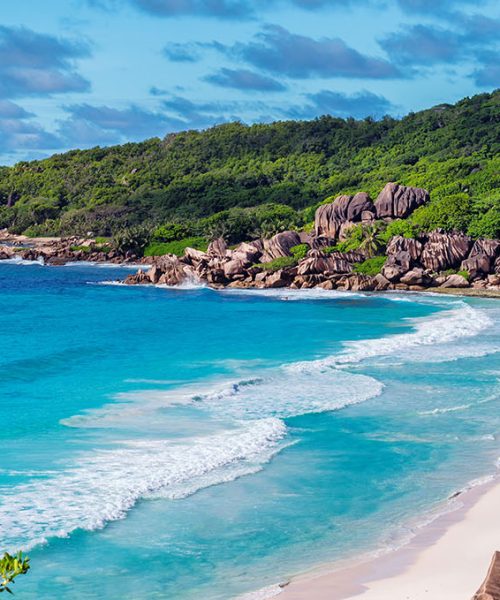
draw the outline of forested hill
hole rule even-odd
[[[388,181],[428,188],[431,193],[432,203],[418,216],[422,227],[442,226],[467,230],[474,235],[500,235],[500,89],[492,93],[467,98],[454,105],[443,104],[398,120],[387,117],[379,121],[342,119],[326,116],[310,121],[290,121],[246,126],[240,123],[225,124],[201,132],[191,131],[114,147],[72,151],[45,159],[0,168],[0,226],[33,235],[82,233],[89,231],[102,235],[110,235],[123,228],[145,223],[152,227],[167,222],[183,222],[190,229],[194,220],[234,207],[252,207],[269,203],[287,205],[297,211],[297,223],[311,221],[311,207],[342,192],[368,191],[374,198]]]

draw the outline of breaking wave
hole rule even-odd
[[[77,529],[92,530],[103,528],[108,522],[124,518],[129,510],[142,498],[158,496],[173,498],[185,497],[205,487],[222,483],[256,472],[283,447],[282,441],[286,434],[286,426],[279,419],[270,419],[256,421],[219,434],[185,440],[181,443],[163,440],[128,441],[113,449],[96,451],[81,456],[71,468],[51,478],[16,486],[3,495],[0,505],[0,546],[14,550],[20,542],[27,549],[44,542],[51,537],[65,537]]]
[[[464,346],[454,351],[451,356],[442,354],[442,347],[463,338],[470,338],[476,336],[492,324],[492,320],[484,311],[478,310],[465,303],[461,302],[458,307],[438,313],[429,317],[414,319],[408,319],[407,323],[413,325],[414,330],[408,333],[396,334],[380,338],[358,340],[344,344],[344,351],[339,354],[315,361],[296,362],[288,367],[291,371],[320,371],[327,368],[344,366],[359,363],[368,359],[385,357],[404,352],[403,358],[404,362],[415,360],[443,361],[469,356],[468,349]],[[497,347],[482,350],[486,352],[497,352]],[[425,355],[419,354],[420,347],[425,347]]]

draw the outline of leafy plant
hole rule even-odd
[[[266,271],[274,272],[278,270],[286,268],[295,266],[297,263],[297,259],[291,255],[286,257],[280,257],[273,260],[269,262],[256,265],[258,267]]]
[[[363,262],[354,264],[353,268],[356,273],[367,275],[374,276],[381,272],[381,270],[384,265],[386,260],[386,256],[374,256],[376,257],[369,258]]]
[[[9,586],[15,583],[15,579],[20,575],[26,574],[30,568],[30,559],[21,552],[18,552],[16,556],[12,556],[6,552],[0,560],[0,593],[5,592],[12,594],[13,593]]]
[[[385,243],[381,235],[380,229],[378,225],[374,224],[361,227],[361,241],[358,247],[364,254],[370,258],[376,255],[385,245]]]
[[[184,250],[188,247],[203,251],[207,251],[208,244],[205,238],[201,237],[190,237],[180,240],[167,243],[161,243],[153,242],[146,247],[144,251],[144,256],[162,256],[166,254],[173,254],[181,257],[184,253]]]
[[[151,235],[149,228],[144,226],[137,226],[121,230],[114,235],[112,242],[113,246],[118,252],[123,253],[131,252],[135,254],[141,255],[149,242]]]
[[[300,244],[291,248],[290,251],[293,257],[298,261],[299,261],[305,258],[307,253],[310,247],[306,244]]]
[[[380,236],[381,241],[388,243],[393,237],[397,236],[401,236],[407,238],[416,238],[418,235],[418,231],[414,224],[408,219],[397,219],[387,224],[385,230],[381,231]]]
[[[171,136],[106,148],[73,151],[0,169],[0,227],[36,235],[94,235],[111,236],[122,230],[150,223],[152,228],[165,227],[154,241],[164,243],[192,236],[223,235],[229,244],[311,224],[317,207],[326,199],[363,190],[375,198],[388,181],[429,189],[431,202],[408,220],[418,230],[439,227],[467,231],[474,236],[497,236],[500,229],[498,186],[500,166],[500,90],[460,100],[454,105],[444,105],[408,115],[402,119],[358,120],[326,116],[309,121],[290,121],[248,126],[241,123],[228,123],[202,131],[186,131]],[[190,231],[176,231],[170,224],[186,223]]]

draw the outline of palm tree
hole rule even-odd
[[[365,253],[368,258],[375,256],[381,249],[385,245],[381,235],[380,227],[374,224],[372,225],[367,225],[362,227],[362,240],[358,248]]]

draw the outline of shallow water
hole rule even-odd
[[[495,473],[499,450],[500,350],[500,305],[497,301],[394,294],[382,296],[315,291],[217,292],[204,288],[180,290],[102,285],[124,275],[121,269],[80,265],[55,268],[32,265],[0,264],[1,341],[0,382],[0,549],[29,548],[34,569],[17,584],[23,598],[92,598],[225,599],[275,582],[312,565],[402,543],[418,525],[446,506],[446,498],[472,481]]]

